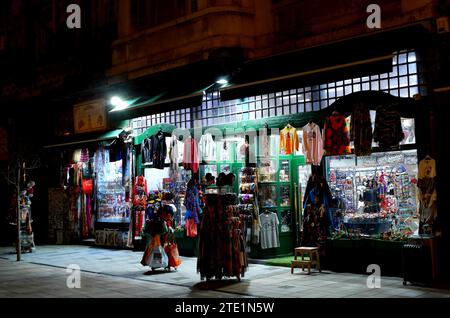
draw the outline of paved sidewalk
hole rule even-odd
[[[308,275],[297,270],[293,276],[288,268],[251,264],[244,278],[239,282],[235,279],[225,279],[221,281],[201,281],[200,276],[196,271],[196,258],[183,258],[183,263],[177,271],[166,272],[162,270],[152,272],[149,267],[144,267],[139,263],[143,252],[135,252],[128,250],[116,250],[85,246],[70,246],[54,245],[52,246],[38,246],[35,252],[22,255],[22,262],[16,262],[16,256],[13,252],[13,248],[0,248],[0,297],[93,297],[97,298],[112,297],[127,298],[146,297],[155,298],[168,297],[172,298],[203,297],[221,298],[234,297],[315,298],[364,298],[421,297],[443,297],[450,298],[450,291],[412,286],[403,286],[401,278],[382,277],[381,288],[372,290],[366,286],[367,275],[325,272]],[[68,274],[65,269],[73,263],[81,267],[81,289],[69,289],[66,285]]]

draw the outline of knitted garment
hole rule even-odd
[[[399,148],[399,143],[405,138],[401,122],[401,118],[399,113],[390,105],[382,105],[377,108],[375,123],[375,128],[373,136],[375,142],[378,142],[380,150],[391,150]]]
[[[355,156],[366,156],[372,154],[372,125],[371,121],[370,112],[368,108],[363,104],[354,104],[353,112],[351,117],[350,132],[350,140],[354,142]]]
[[[351,153],[350,144],[349,130],[347,122],[345,117],[337,112],[333,112],[331,116],[327,117],[325,122],[324,129],[324,149],[327,155],[332,155],[334,156],[350,154]]]

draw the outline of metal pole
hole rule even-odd
[[[17,261],[21,261],[21,240],[20,231],[21,226],[20,205],[20,192],[21,170],[21,166],[19,163],[18,171],[16,187],[17,185],[17,238],[16,247]]]

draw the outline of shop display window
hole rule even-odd
[[[128,222],[130,217],[130,210],[125,201],[125,188],[122,184],[122,161],[118,161],[116,162],[107,163],[103,166],[97,167],[98,178],[97,183],[98,216],[98,222]]]
[[[205,165],[204,168],[204,174],[206,175],[207,173],[211,173],[212,176],[216,178],[217,178],[218,175],[217,170],[217,165]]]
[[[289,165],[289,161],[287,160],[282,160],[280,166],[279,177],[279,181],[284,182],[289,182],[290,180],[289,176],[290,172]]]
[[[261,184],[259,187],[259,196],[258,198],[260,207],[263,208],[269,208],[276,207],[277,205],[277,198],[276,187],[275,185]]]
[[[236,146],[236,160],[237,162],[241,162],[245,160],[245,142],[244,138],[239,138],[239,141],[235,142]]]
[[[413,234],[417,234],[419,223],[416,211],[417,204],[416,199],[416,184],[418,168],[417,150],[402,151],[378,153],[365,157],[348,156],[344,158],[331,157],[327,159],[329,168],[328,179],[331,191],[334,198],[334,204],[332,210],[334,231],[345,231],[359,235],[368,236],[387,236],[391,238],[407,237]]]
[[[291,226],[291,211],[289,210],[283,210],[281,213],[281,232],[290,232],[292,231]]]
[[[274,159],[275,160],[271,160],[266,164],[260,164],[259,171],[259,177],[258,175],[259,182],[276,182],[277,180],[277,176],[276,178],[278,167],[278,161]]]
[[[291,201],[290,196],[291,198],[290,191],[290,186],[288,185],[281,185],[280,188],[280,206],[285,207],[287,207],[291,205]]]
[[[178,212],[174,214],[173,221],[176,226],[185,224],[185,218],[186,208],[184,203],[185,199],[187,184],[191,177],[192,173],[190,170],[186,170],[181,166],[179,170],[178,178],[173,184],[173,189],[171,189],[175,194],[175,198],[174,202]]]
[[[278,156],[279,150],[279,142],[280,136],[278,135],[271,135],[269,140],[270,142],[270,156],[274,157]]]

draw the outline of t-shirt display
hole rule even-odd
[[[202,136],[198,145],[201,156],[201,159],[205,161],[215,161],[216,159],[216,145],[211,134],[207,133],[203,135]]]
[[[184,149],[183,166],[185,170],[190,170],[194,173],[198,173],[199,168],[198,147],[195,139],[191,137],[188,137],[184,142]]]
[[[279,237],[279,230],[278,228],[279,222],[277,214],[273,212],[266,212],[261,214],[260,215],[260,223],[261,229],[260,236],[261,248],[263,249],[276,248],[280,246]]]
[[[306,164],[320,165],[320,162],[324,153],[323,148],[323,144],[321,132],[319,126],[312,121],[303,127],[303,149],[306,159]]]
[[[299,151],[299,139],[298,137],[296,128],[288,124],[280,133],[280,142],[279,147],[280,153],[284,154],[285,155],[289,155],[293,154],[295,150]]]

